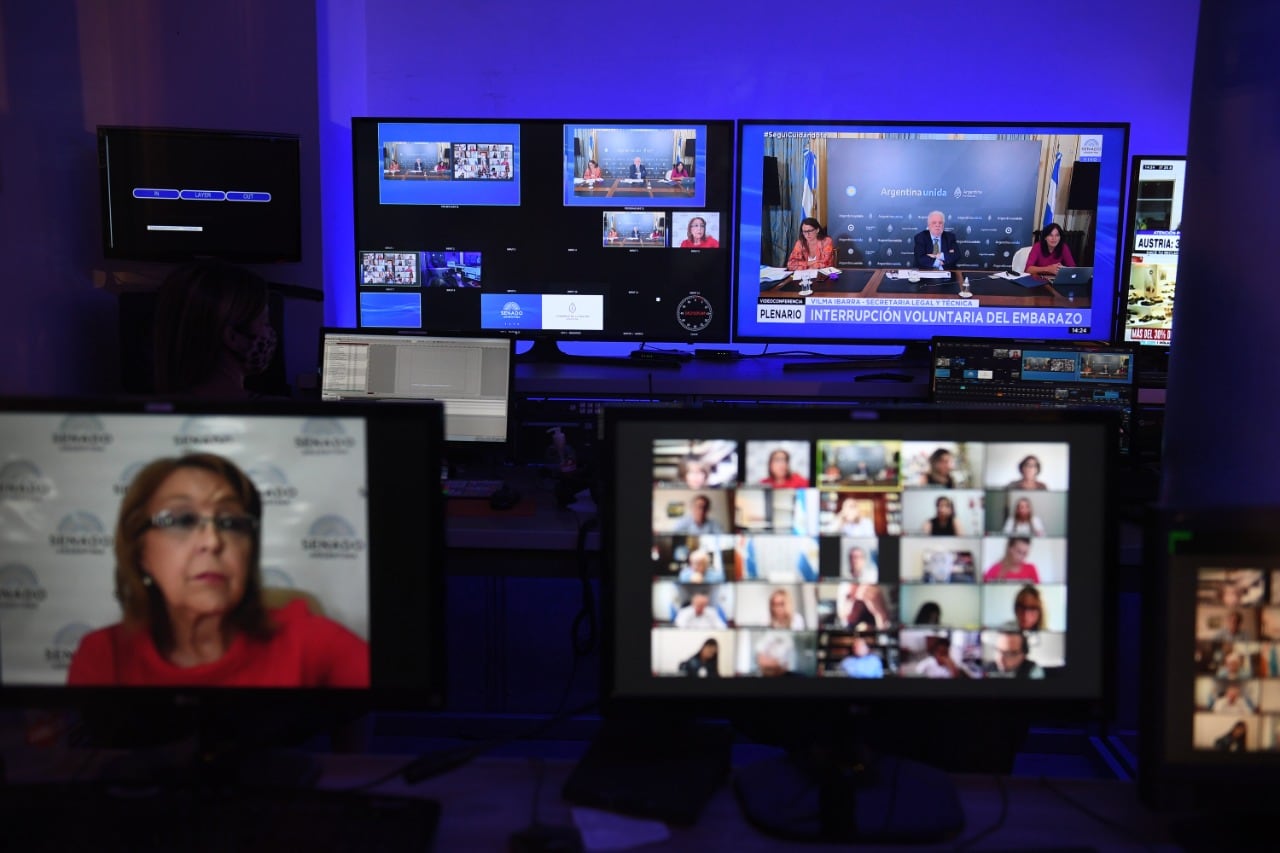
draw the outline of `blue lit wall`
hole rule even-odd
[[[931,4],[889,0],[798,7],[744,0],[713,0],[674,7],[665,24],[648,11],[638,23],[630,19],[634,4],[536,4],[518,0],[493,0],[457,17],[448,6],[367,0],[362,4],[320,0],[318,11],[325,261],[326,323],[353,326],[350,115],[460,117],[779,118],[1004,121],[1130,121],[1132,153],[1181,153],[1185,151],[1199,3],[1194,0],[1080,0],[1071,4],[1032,5],[1020,0],[981,0],[975,3]]]

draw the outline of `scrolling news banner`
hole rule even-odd
[[[736,286],[735,339],[756,342],[914,342],[937,336],[1111,339],[1129,126],[1123,124],[1022,126],[859,123],[793,123],[746,120],[739,124],[738,272]],[[1076,266],[1093,269],[1092,279],[1074,286],[1009,274],[1019,249],[1031,247],[1034,233],[1052,221],[1062,226]],[[833,240],[835,263],[804,286],[786,263],[805,217],[816,217]],[[934,210],[942,211],[957,248],[953,272],[939,271],[909,276],[906,271],[917,265],[912,244]],[[961,290],[963,278],[971,282],[971,296]]]
[[[487,331],[516,336],[577,340],[719,342],[729,340],[733,129],[732,121],[603,122],[540,120],[454,120],[355,118],[352,122],[355,174],[357,256],[353,267],[361,327],[422,330],[435,333]]]

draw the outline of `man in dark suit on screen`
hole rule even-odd
[[[958,258],[958,242],[953,232],[944,231],[945,215],[940,211],[935,210],[928,215],[926,229],[915,235],[914,242],[914,266],[918,269],[950,270],[955,268]]]
[[[640,157],[636,157],[633,163],[629,168],[629,173],[628,177],[632,179],[643,179],[647,178],[647,169]]]

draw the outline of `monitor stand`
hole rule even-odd
[[[726,724],[693,720],[688,718],[660,719],[650,717],[642,719],[615,719],[606,721],[565,783],[562,794],[571,803],[682,825],[692,825],[708,800],[722,784],[729,771],[733,730]]]
[[[621,356],[593,356],[569,354],[560,349],[556,340],[548,338],[535,338],[530,349],[516,356],[518,362],[527,363],[576,365],[597,364],[619,367],[637,367],[647,369],[678,369],[684,362],[689,360],[689,356],[642,349],[634,350],[629,357]]]
[[[954,782],[945,771],[910,759],[878,754],[854,738],[836,737],[829,743],[795,747],[780,756],[757,761],[734,772],[734,791],[747,820],[765,833],[787,839],[824,842],[925,843],[953,839],[964,829],[964,814]]]

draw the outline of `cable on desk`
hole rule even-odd
[[[1000,795],[1000,812],[994,824],[982,830],[975,835],[958,843],[954,849],[959,853],[972,847],[984,839],[992,835],[1001,829],[1007,820],[1009,803],[1008,791],[1002,776],[994,775],[993,777]]]

